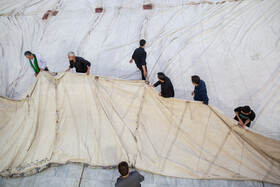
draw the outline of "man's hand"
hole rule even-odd
[[[162,94],[160,93],[157,95],[162,96]]]
[[[97,76],[95,76],[95,79],[99,79],[99,77]]]
[[[142,68],[145,79],[147,77],[147,73],[146,66],[144,65],[142,65]]]
[[[244,124],[242,120],[240,120],[239,123],[243,128],[244,126]]]
[[[236,124],[241,127],[243,127],[240,123]]]
[[[38,74],[37,73],[33,74],[35,75],[36,78]]]
[[[131,60],[128,62],[132,63],[133,61],[133,59],[129,59]]]
[[[147,77],[147,71],[143,70],[145,71],[143,72],[145,77]]]
[[[86,75],[88,75],[90,74],[90,67],[89,65],[86,73]]]
[[[69,72],[70,70],[70,68],[69,68],[64,72]]]
[[[40,71],[43,72],[43,69],[41,67]]]
[[[156,86],[153,85],[151,85],[149,86],[154,88]]]
[[[192,91],[191,95],[194,95],[194,91]]]

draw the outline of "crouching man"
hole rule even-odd
[[[242,127],[246,127],[244,126],[250,127],[251,121],[253,121],[255,118],[255,114],[253,110],[248,106],[243,106],[245,107],[238,107],[234,109],[234,111],[236,115],[234,118],[235,120],[239,121],[238,125]]]

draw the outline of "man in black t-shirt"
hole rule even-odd
[[[247,126],[250,127],[251,121],[253,121],[255,118],[255,114],[253,110],[251,110],[249,106],[246,106],[242,107],[237,107],[234,111],[236,115],[234,118],[236,120],[240,122],[237,124],[243,127]]]
[[[128,62],[132,63],[133,61],[134,60],[137,67],[141,72],[142,78],[142,80],[146,80],[147,74],[146,57],[147,55],[145,50],[144,49],[146,45],[146,41],[142,39],[141,41],[140,39],[140,47],[136,49],[135,50],[130,61]]]
[[[174,90],[172,82],[170,80],[166,75],[165,77],[165,74],[161,72],[160,73],[159,71],[158,76],[159,81],[158,81],[153,85],[151,86],[154,87],[158,87],[156,86],[161,85],[161,93],[160,91],[159,95],[166,98],[170,97],[174,97],[175,93],[174,95]]]
[[[66,72],[69,72],[74,66],[76,70],[76,72],[81,73],[86,73],[88,76],[90,72],[90,69],[91,63],[83,58],[81,57],[75,56],[74,52],[69,52],[68,55],[68,57],[70,65],[68,69],[67,68]]]

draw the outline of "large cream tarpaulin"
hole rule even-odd
[[[200,103],[169,98],[168,99],[158,96],[156,91],[141,81],[130,81],[120,80],[104,77],[97,79],[93,76],[68,73],[59,73],[56,77],[44,72],[39,74],[27,98],[19,101],[0,98],[0,166],[1,176],[23,176],[37,172],[53,163],[65,164],[69,162],[84,163],[94,167],[114,167],[120,161],[125,160],[138,169],[162,175],[198,179],[215,179],[256,180],[280,184],[280,142],[257,134],[249,130],[238,127],[233,120],[212,107]]]

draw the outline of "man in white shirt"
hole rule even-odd
[[[24,55],[29,61],[31,66],[35,72],[35,76],[36,76],[40,73],[38,72],[45,71],[49,71],[46,65],[46,60],[39,54],[33,54],[29,51],[26,51],[24,54]]]

